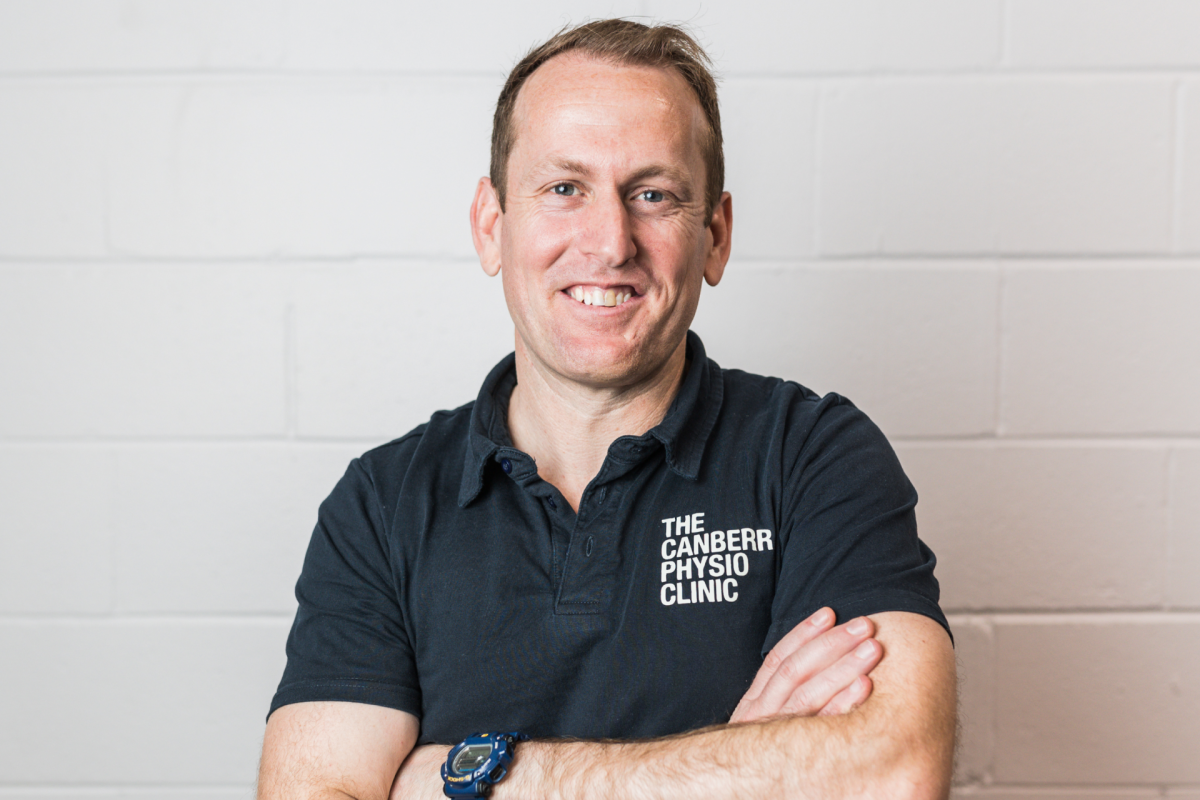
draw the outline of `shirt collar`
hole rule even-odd
[[[686,344],[689,366],[676,396],[661,423],[640,437],[621,437],[622,458],[629,459],[634,454],[651,450],[646,445],[655,441],[663,445],[667,466],[687,480],[697,480],[705,446],[715,424],[723,399],[723,381],[719,364],[707,358],[701,339],[689,330]],[[458,501],[460,508],[469,505],[482,490],[488,462],[501,450],[514,451],[507,425],[508,400],[516,384],[515,355],[510,353],[496,365],[486,378],[472,409],[463,472]]]

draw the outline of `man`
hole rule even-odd
[[[718,284],[730,253],[732,202],[725,192],[715,89],[698,47],[681,31],[613,20],[564,31],[517,64],[497,105],[490,179],[481,179],[470,214],[483,271],[501,277],[515,329],[515,353],[493,370],[474,405],[436,415],[428,424],[356,461],[323,507],[297,590],[300,606],[288,646],[289,664],[269,716],[260,779],[260,798],[440,797],[449,748],[475,732],[524,734],[495,796],[628,797],[944,797],[948,790],[954,730],[954,662],[928,551],[915,537],[912,490],[880,432],[859,412],[835,394],[820,399],[795,384],[719,369],[689,330],[703,282]]]

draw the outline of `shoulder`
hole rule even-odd
[[[758,375],[735,369],[722,369],[723,397],[721,414],[725,422],[755,426],[767,426],[775,433],[793,441],[807,441],[810,437],[832,431],[858,431],[860,435],[883,436],[876,425],[847,398],[836,393],[820,395],[800,383],[776,377]]]
[[[457,488],[468,443],[471,416],[474,401],[455,409],[435,412],[429,420],[396,439],[373,448],[354,460],[350,466],[350,472],[357,472],[371,484],[376,493],[382,497],[395,497],[406,483],[445,482]]]
[[[830,476],[846,484],[878,480],[906,492],[908,484],[894,451],[881,429],[849,399],[837,393],[820,395],[798,382],[749,373],[735,369],[722,369],[724,396],[713,443],[715,451],[742,452],[771,466],[775,479],[792,485],[819,475]]]

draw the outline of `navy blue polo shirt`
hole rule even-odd
[[[520,730],[536,737],[634,738],[667,735],[727,720],[771,647],[791,628],[822,606],[832,606],[839,619],[892,610],[916,612],[948,625],[938,605],[933,553],[916,537],[915,492],[880,430],[845,398],[816,395],[796,383],[720,368],[688,333],[689,366],[680,390],[662,422],[642,436],[619,437],[574,512],[557,489],[539,477],[533,459],[513,446],[507,430],[507,404],[517,379],[511,354],[489,374],[475,403],[435,414],[427,424],[356,459],[321,509],[297,587],[299,607],[287,644],[288,665],[271,707],[316,700],[364,702],[408,711],[421,719],[420,743],[453,743],[478,730]]]

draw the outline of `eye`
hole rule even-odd
[[[646,190],[639,193],[638,197],[643,200],[652,203],[657,203],[662,202],[665,198],[664,193],[654,190]]]
[[[556,184],[551,191],[558,196],[567,197],[574,196],[577,192],[577,188],[572,184]]]

